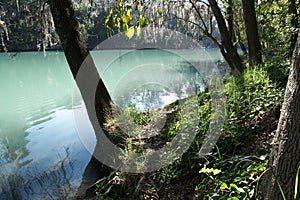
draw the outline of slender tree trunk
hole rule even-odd
[[[295,180],[297,170],[300,165],[300,89],[300,32],[298,33],[298,39],[294,53],[290,71],[290,75],[288,81],[285,94],[283,107],[281,113],[275,137],[273,142],[274,144],[270,156],[268,165],[270,169],[264,176],[261,186],[261,190],[265,200],[278,200],[283,199],[276,180],[277,179],[287,200],[291,200],[294,199]],[[300,191],[298,187],[298,197],[295,198],[300,199],[299,195]]]
[[[234,43],[234,21],[233,16],[234,18],[233,13],[233,0],[228,0],[227,15],[228,15],[227,18],[228,29],[230,37]]]
[[[96,67],[79,31],[79,24],[76,18],[73,7],[72,0],[49,0],[51,10],[56,30],[60,38],[68,64],[85,103],[90,120],[96,134],[97,141],[96,146],[94,151],[97,152],[102,141],[99,139],[97,127],[102,127],[105,122],[105,115],[111,112],[111,98],[102,80],[99,75]],[[86,170],[93,168],[97,168],[101,177],[105,176],[109,173],[110,169],[102,164],[93,156]],[[88,74],[84,77],[77,78],[83,63],[87,66]],[[96,88],[95,92],[90,88]]]
[[[239,45],[244,55],[248,55],[246,54],[248,53],[246,48],[243,42],[242,41],[240,33],[237,31],[236,30],[236,34],[238,41]]]
[[[297,30],[299,28],[299,24],[298,19],[299,21],[299,16],[297,11],[296,0],[290,0],[289,10],[289,14],[290,13],[292,17],[291,22],[291,27],[293,30]],[[297,40],[297,32],[296,32],[291,35],[290,54],[292,57],[293,51],[294,50]]]
[[[225,52],[226,55],[225,58],[229,64],[235,74],[239,74],[243,72],[244,68],[242,61],[239,55],[238,54],[237,50],[233,45],[231,38],[226,25],[225,20],[217,3],[216,0],[208,0],[215,17],[217,22],[221,37],[223,47],[224,45],[224,52],[222,52],[223,56]]]
[[[248,43],[249,55],[249,62],[250,66],[253,66],[261,63],[262,61],[261,50],[261,46],[259,40],[259,36],[258,32],[256,14],[254,4],[254,0],[242,0],[242,3],[244,18]]]

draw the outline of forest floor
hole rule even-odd
[[[126,178],[120,173],[115,173],[110,184],[110,190],[105,195],[101,194],[102,198],[98,197],[98,199],[133,199],[154,200],[158,199],[167,200],[173,199],[188,200],[204,199],[206,192],[205,190],[195,190],[198,184],[202,182],[203,178],[202,174],[195,172],[195,170],[190,170],[190,171],[175,178],[171,178],[168,183],[161,183],[160,179],[155,180],[156,175],[153,173],[141,175],[133,174],[126,174]],[[250,134],[244,137],[240,142],[239,146],[235,152],[235,156],[246,157],[252,155],[257,155],[258,152],[268,152],[272,146],[272,142],[277,126],[279,115],[280,107],[278,106],[272,110],[265,114],[257,117],[256,126],[259,131],[254,134]],[[98,185],[96,191],[102,190],[101,185]],[[96,196],[90,199],[97,199]],[[130,188],[129,192],[125,191]],[[103,187],[107,189],[107,186]],[[98,192],[98,196],[100,196]]]
[[[267,152],[271,150],[272,143],[276,130],[279,118],[280,107],[278,106],[273,110],[262,116],[256,116],[259,118],[256,122],[257,127],[259,127],[259,133],[255,134],[250,134],[246,136],[242,139],[235,155],[246,156],[257,154],[259,152]],[[195,191],[195,187],[201,182],[201,175],[197,176],[195,174],[191,174],[179,178],[172,181],[168,186],[158,193],[154,189],[152,195],[150,189],[149,193],[151,194],[144,195],[149,197],[141,199],[154,199],[156,198],[148,198],[151,197],[157,197],[156,199],[171,200],[169,199],[191,200],[195,200],[204,199],[205,191],[201,190]]]
[[[263,69],[252,69],[247,71],[241,76],[230,79],[225,86],[226,100],[226,119],[217,143],[211,152],[204,157],[198,157],[204,136],[199,133],[207,131],[210,123],[211,110],[210,93],[203,93],[198,96],[198,110],[200,117],[199,132],[189,149],[182,157],[170,165],[157,171],[141,174],[137,174],[113,171],[110,176],[99,180],[92,188],[96,195],[91,199],[139,199],[143,200],[168,199],[174,200],[179,199],[228,199],[232,200],[247,199],[260,199],[259,186],[260,179],[267,167],[268,156],[270,151],[280,115],[280,109],[283,99],[284,88],[276,85],[268,76],[267,72]],[[170,141],[180,126],[184,126],[189,120],[189,116],[180,116],[178,102],[166,107],[159,111],[167,115],[166,123],[161,132],[160,136],[145,142],[160,147]],[[109,118],[107,126],[108,132],[114,133],[116,137],[111,139],[117,141],[123,138],[121,146],[125,149],[132,151],[140,151],[140,146],[135,144],[130,140],[124,139],[126,135],[121,134],[122,130],[118,129],[119,124],[128,124],[123,116],[118,119]],[[125,116],[131,116],[136,124],[145,128],[149,122],[150,116],[161,115],[156,113],[141,113],[130,107]],[[180,121],[180,117],[187,118],[187,121]]]

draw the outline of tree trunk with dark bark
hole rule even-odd
[[[224,57],[229,64],[234,74],[239,74],[243,72],[244,68],[242,61],[237,51],[232,42],[231,37],[228,30],[226,25],[225,20],[217,3],[216,0],[208,0],[215,17],[218,25],[219,31],[221,36],[222,44],[224,47],[225,52],[224,50],[222,53]]]
[[[246,29],[246,33],[248,42],[249,56],[249,62],[250,66],[259,65],[262,61],[261,48],[261,44],[260,44],[258,31],[256,15],[254,3],[254,0],[242,0],[242,4],[243,10],[244,20]]]
[[[233,13],[233,0],[228,0],[227,13],[227,21],[229,34],[233,42],[235,42],[234,39],[235,39],[234,34],[234,21],[233,16],[234,18]]]
[[[105,120],[105,116],[111,112],[111,98],[99,74],[91,56],[84,42],[79,30],[79,24],[76,18],[72,2],[72,0],[49,0],[49,2],[56,30],[63,46],[65,55],[71,71],[86,106],[89,118],[96,134],[97,141],[96,146],[94,151],[96,152],[102,141],[100,141],[97,135],[99,125],[103,127]],[[87,171],[92,168],[97,168],[101,177],[105,176],[109,173],[110,169],[102,164],[93,156],[86,169]],[[83,62],[87,73],[82,75]],[[90,88],[97,88],[94,90]]]
[[[49,0],[50,5],[53,18],[55,25],[56,30],[60,38],[64,51],[67,60],[73,76],[81,93],[84,102],[91,101],[89,98],[94,95],[96,99],[95,100],[95,105],[86,104],[88,113],[90,108],[93,112],[96,109],[99,122],[102,127],[105,120],[105,113],[111,110],[111,105],[112,100],[101,78],[85,44],[79,30],[79,24],[76,18],[71,0]],[[93,80],[98,80],[97,87],[96,96],[93,94],[88,94],[96,91],[87,91],[86,85],[76,82],[77,74],[84,61],[88,66],[88,67],[92,73],[87,77],[86,81]]]
[[[282,109],[275,137],[273,142],[274,144],[270,156],[268,165],[269,169],[263,178],[261,185],[261,190],[265,200],[279,200],[283,198],[278,186],[279,183],[287,200],[291,200],[294,199],[295,182],[297,170],[300,165],[300,93],[300,31],[298,34],[298,39],[294,53],[287,85]],[[295,199],[300,199],[299,195],[300,191],[298,187],[298,195]]]
[[[289,14],[290,13],[292,17],[291,22],[291,27],[294,31],[298,29],[299,27],[299,16],[297,10],[296,0],[290,0],[289,10]],[[290,48],[291,50],[290,54],[292,57],[293,51],[294,50],[297,40],[297,32],[296,32],[291,35],[291,41]]]

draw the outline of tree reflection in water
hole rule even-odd
[[[46,171],[40,172],[39,167],[37,166],[25,169],[23,173],[20,168],[15,168],[16,170],[14,173],[2,171],[1,174],[0,185],[2,185],[2,190],[0,190],[0,199],[73,199],[76,193],[77,189],[80,184],[81,180],[75,172],[74,167],[75,160],[72,160],[70,154],[70,148],[66,147],[64,156],[58,154],[58,162],[54,163],[50,169]],[[20,161],[16,160],[16,164]],[[5,163],[1,163],[2,166]]]
[[[199,73],[190,63],[186,62],[181,62],[175,66],[172,66],[173,70],[167,70],[165,69],[160,72],[152,73],[153,76],[160,74],[166,75],[161,78],[156,77],[152,78],[157,81],[150,82],[147,75],[132,78],[132,79],[124,81],[123,85],[119,85],[120,87],[116,89],[113,97],[116,104],[122,108],[132,107],[136,107],[140,111],[146,112],[153,109],[156,110],[174,102],[179,99],[183,99],[193,95],[198,94],[204,91],[205,86],[203,81],[203,77]],[[139,85],[136,89],[134,85]],[[141,84],[144,80],[145,84]],[[161,82],[158,81],[162,78]],[[139,84],[136,84],[137,81]]]

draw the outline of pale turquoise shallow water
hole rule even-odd
[[[82,181],[82,176],[91,156],[81,141],[76,126],[73,110],[82,108],[82,102],[80,98],[73,99],[74,93],[78,97],[74,81],[63,53],[59,52],[47,52],[46,57],[43,53],[31,52],[11,54],[4,53],[0,54],[0,176],[0,199],[70,199],[75,196],[76,192]],[[200,51],[184,50],[177,50],[176,52],[149,50],[129,51],[112,50],[92,53],[97,67],[115,102],[123,106],[134,105],[141,109],[158,108],[175,100],[201,91],[203,82],[201,78],[201,73],[191,65],[197,63],[203,64],[208,60],[217,60],[221,58],[217,50]],[[94,144],[94,138],[91,138],[91,149]]]

